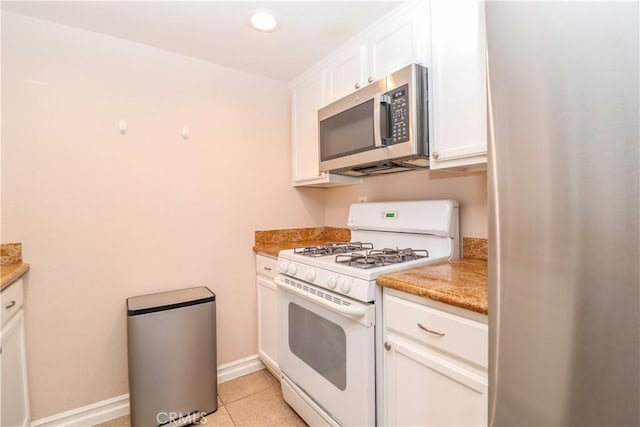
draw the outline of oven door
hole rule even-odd
[[[278,300],[279,346],[279,364],[285,378],[294,383],[298,391],[323,411],[340,425],[375,425],[375,365],[374,334],[375,312],[374,305],[359,302],[279,274],[275,280],[280,290]],[[295,401],[287,401],[296,409]]]

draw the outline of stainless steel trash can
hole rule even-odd
[[[131,425],[135,427],[160,426],[174,427],[198,422],[200,418],[217,410],[216,306],[215,295],[205,286],[127,298],[127,314],[128,365]]]

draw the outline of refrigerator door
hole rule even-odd
[[[490,190],[490,426],[535,425],[640,425],[640,361],[639,116],[639,2],[523,2],[487,1],[486,8],[490,96],[490,156],[488,173]]]

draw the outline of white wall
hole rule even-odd
[[[323,190],[294,190],[290,185],[290,102],[286,84],[125,41],[2,12],[2,242],[23,241],[24,260],[33,266],[26,277],[26,330],[33,420],[127,392],[125,299],[130,296],[196,285],[206,285],[217,294],[219,364],[256,354],[256,317],[253,230],[323,225]],[[130,128],[124,137],[117,132],[118,120],[126,119]],[[191,138],[184,142],[180,136],[183,125],[190,127]]]
[[[348,210],[351,203],[357,203],[360,195],[367,196],[368,202],[381,201],[414,200],[429,199],[454,199],[460,203],[460,221],[461,235],[465,237],[479,237],[486,238],[488,234],[488,216],[486,172],[467,174],[451,172],[421,170],[423,171],[404,172],[383,176],[365,178],[363,185],[328,189],[325,198],[326,224],[330,226],[343,226],[347,223]]]

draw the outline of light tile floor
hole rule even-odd
[[[218,385],[218,410],[207,417],[206,426],[307,426],[304,422],[287,404],[283,399],[279,381],[265,369],[246,375]],[[128,415],[100,424],[95,427],[130,427],[130,420]]]

